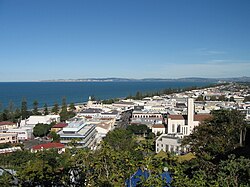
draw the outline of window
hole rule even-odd
[[[177,133],[180,133],[181,129],[180,123],[179,125],[178,123],[177,129]]]
[[[176,132],[175,131],[175,124],[172,124],[172,133]]]
[[[169,152],[169,145],[167,145],[165,147],[167,152],[168,150]]]

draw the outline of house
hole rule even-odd
[[[0,133],[0,144],[9,143],[17,143],[18,141],[17,137],[17,133]]]
[[[166,152],[170,152],[174,153],[179,154],[183,152],[186,152],[187,148],[188,147],[181,147],[181,140],[183,137],[182,135],[178,134],[163,134],[159,136],[156,141],[156,153],[158,153],[162,150]]]
[[[0,149],[0,154],[10,153],[18,151],[21,151],[22,150],[21,147],[17,146],[19,147],[12,147],[8,148]]]
[[[0,123],[0,131],[4,132],[9,129],[16,128],[17,126],[17,124],[9,121],[3,121],[1,122]]]
[[[165,130],[165,126],[162,124],[154,124],[152,127],[152,132],[156,135],[160,134],[164,134],[166,129]]]
[[[63,129],[63,128],[68,126],[68,124],[66,123],[58,123],[54,125],[53,125],[51,129],[51,131],[56,132],[57,132]]]
[[[58,152],[60,154],[65,152],[65,145],[61,143],[50,142],[50,143],[41,144],[33,146],[31,150],[31,152],[35,152],[36,153],[38,151],[40,151],[52,149],[56,149]]]
[[[6,132],[11,133],[17,133],[17,137],[18,141],[30,140],[31,139],[34,137],[33,134],[33,126],[25,126],[21,127],[12,129],[10,129]]]

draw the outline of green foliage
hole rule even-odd
[[[33,130],[33,133],[35,137],[41,137],[46,136],[49,132],[51,128],[51,125],[39,123],[37,124],[36,124]]]
[[[60,134],[59,136],[56,132],[52,131],[49,133],[49,135],[52,139],[52,142],[60,142]]]
[[[125,129],[116,129],[114,130],[109,132],[106,137],[105,136],[104,142],[111,146],[113,149],[118,150],[131,151],[135,148],[136,144],[133,138],[133,134],[129,131]]]
[[[114,98],[112,99],[102,100],[102,103],[105,104],[111,104],[116,102],[120,100],[118,98]]]
[[[244,102],[249,102],[250,100],[250,96],[245,96],[244,99],[243,103]]]
[[[4,171],[2,175],[0,177],[0,186],[3,187],[9,187],[13,186],[12,182],[13,184],[13,179],[12,175],[7,172]]]
[[[70,103],[69,108],[70,111],[72,111],[76,110],[76,108],[74,104],[75,103]]]
[[[59,113],[59,107],[58,103],[55,103],[51,111],[52,113],[57,114]]]
[[[29,116],[29,114],[27,110],[28,110],[27,106],[27,102],[25,98],[23,98],[21,105],[21,113],[22,119],[27,119]]]
[[[49,113],[47,104],[45,102],[44,106],[44,110],[43,111],[44,115],[48,115]]]
[[[62,105],[61,112],[59,113],[61,121],[65,121],[75,116],[74,110],[71,110],[75,108],[73,103],[72,105],[71,103],[71,107],[69,111],[67,109],[66,98],[63,98],[62,101]]]
[[[2,143],[4,144],[0,144],[0,149],[8,148],[12,147],[11,143]]]
[[[236,159],[235,155],[229,155],[228,160],[222,161],[219,165],[219,171],[217,175],[218,177],[218,184],[221,186],[230,186],[234,187],[241,186],[248,186],[250,183],[250,160],[243,157],[237,158]]]
[[[204,101],[204,97],[201,95],[199,95],[196,100],[197,101]]]
[[[39,104],[37,100],[36,99],[33,103],[33,112],[32,110],[33,115],[41,115],[41,114],[38,110],[38,106]]]
[[[245,127],[246,124],[244,120],[244,116],[240,112],[236,110],[221,110],[212,112],[213,118],[196,127],[191,135],[187,137],[182,141],[183,145],[190,145],[191,150],[195,152],[197,156],[202,157],[206,159],[211,159],[218,155],[222,155],[226,153],[235,149],[235,147],[239,146],[240,140],[240,136],[241,132]]]
[[[127,130],[132,132],[134,134],[140,135],[144,135],[144,136],[151,130],[145,125],[129,125],[127,128]]]

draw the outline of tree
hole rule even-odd
[[[250,100],[250,94],[249,96],[245,96],[244,99],[243,103],[244,102],[249,102]]]
[[[127,130],[131,131],[132,133],[137,134],[144,135],[145,137],[145,133],[146,134],[151,130],[145,125],[129,125],[127,128]]]
[[[136,144],[135,143],[133,139],[133,134],[129,131],[125,129],[114,129],[114,130],[109,132],[106,137],[105,136],[104,142],[111,146],[112,148],[118,151],[119,150],[129,151],[133,151],[133,148],[134,150]]]
[[[250,164],[250,160],[243,157],[237,158],[236,159],[235,155],[229,155],[229,157],[227,160],[223,161],[219,164],[219,171],[217,174],[218,178],[217,180],[221,187],[222,186],[231,186],[235,187],[244,186],[248,186],[250,183],[250,170],[249,172]]]
[[[197,156],[199,156],[207,159],[211,159],[218,155],[222,155],[228,152],[233,150],[240,145],[240,140],[242,140],[242,130],[244,130],[246,125],[243,114],[239,111],[235,110],[219,110],[212,112],[213,117],[209,120],[198,126],[194,128],[192,134],[184,138],[182,144],[185,145],[190,145],[191,150],[195,152]]]
[[[76,109],[75,105],[73,104],[75,103],[70,103],[69,107],[70,111],[75,111]]]
[[[38,110],[38,105],[39,105],[37,100],[36,99],[33,103],[33,111],[32,111],[34,115],[40,115],[40,114]]]
[[[33,133],[35,137],[41,137],[45,136],[49,133],[50,127],[51,129],[50,125],[46,124],[45,124],[40,123],[36,124],[33,130]]]
[[[66,99],[64,96],[62,100],[62,105],[61,109],[60,116],[61,121],[64,121],[68,119],[68,113],[67,108]]]
[[[48,109],[48,107],[46,103],[44,105],[44,112],[43,110],[44,114],[44,115],[48,115],[49,114]]]
[[[204,101],[204,97],[201,95],[199,95],[196,100],[197,101]]]
[[[59,106],[58,103],[55,103],[51,111],[52,113],[57,114],[58,114],[59,110]]]
[[[21,104],[21,113],[22,119],[25,119],[29,117],[28,115],[27,106],[27,102],[25,98],[23,98]]]
[[[56,132],[52,131],[51,131],[49,135],[52,139],[52,142],[60,142],[60,134],[59,136]]]

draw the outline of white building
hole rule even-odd
[[[198,126],[201,122],[212,117],[211,116],[210,114],[194,114],[194,101],[192,98],[188,98],[187,105],[187,115],[169,115],[167,118],[167,132],[166,134],[159,137],[156,141],[156,150],[158,152],[162,149],[163,151],[162,147],[157,146],[157,145],[161,145],[164,144],[164,146],[163,147],[169,147],[174,146],[174,152],[179,151],[180,144],[180,140],[177,140],[189,135],[190,135],[194,128],[194,127]],[[172,145],[174,141],[175,143],[176,144]]]
[[[11,133],[17,133],[17,137],[18,141],[30,140],[31,139],[34,137],[33,134],[33,126],[25,126],[18,128],[10,129],[6,132]]]
[[[93,108],[89,108],[84,110],[82,110],[79,114],[78,112],[78,116],[83,117],[98,118],[101,116],[102,110],[103,109]]]
[[[17,143],[18,142],[17,137],[17,133],[0,133],[0,144],[5,143]]]
[[[51,124],[53,122],[59,123],[60,121],[60,116],[58,115],[47,115],[45,116],[30,116],[28,119],[22,120],[20,126],[31,125],[35,125],[39,123],[47,124]]]
[[[95,128],[96,126],[92,124],[86,124],[84,120],[80,120],[82,121],[77,121],[69,123],[67,127],[63,128],[62,130],[57,133],[58,134],[60,135],[61,143],[67,145],[73,141],[74,140],[76,141],[77,147],[86,147],[91,148],[95,142],[96,131]]]
[[[9,121],[3,121],[1,122],[0,123],[0,131],[4,132],[8,130],[9,129],[17,128],[17,124]]]
[[[174,153],[179,154],[186,151],[188,149],[185,147],[181,147],[181,142],[182,136],[177,134],[162,134],[157,138],[156,145],[156,151],[157,153],[161,151],[162,150],[166,152],[170,152]]]
[[[162,114],[158,112],[149,111],[143,110],[145,111],[133,111],[132,115],[131,124],[144,124],[148,126],[150,128],[155,124],[162,124],[163,122],[163,118]]]
[[[154,124],[152,127],[152,132],[156,135],[161,134],[165,134],[165,130],[166,130],[164,125],[162,124]]]

